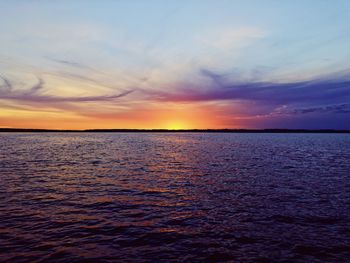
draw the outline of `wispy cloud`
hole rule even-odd
[[[231,50],[237,48],[241,48],[251,44],[258,39],[262,38],[266,36],[266,32],[258,27],[248,26],[232,28],[222,28],[214,31],[206,36],[206,38],[202,38],[203,43],[209,46],[226,51]]]
[[[61,59],[57,59],[48,57],[46,58],[54,62],[65,65],[71,67],[87,69],[89,69],[91,68],[85,65],[84,64],[69,60]]]
[[[177,88],[172,92],[157,91],[152,93],[156,98],[161,101],[185,102],[198,101],[236,100],[242,100],[253,101],[272,104],[305,103],[327,103],[337,101],[350,101],[350,76],[337,77],[333,79],[329,78],[318,78],[305,81],[283,83],[271,82],[240,82],[236,83],[229,80],[223,75],[217,74],[207,70],[201,70],[200,73],[209,79],[207,84],[188,85],[184,83],[177,84]]]
[[[1,89],[5,92],[11,92],[12,90],[12,83],[6,78],[2,76],[0,76],[0,77],[3,81],[3,85],[0,86]]]
[[[12,83],[6,78],[2,77],[3,81],[3,85],[0,86],[1,89],[0,100],[10,100],[31,102],[38,103],[49,103],[68,102],[66,103],[73,102],[93,102],[112,101],[126,96],[135,90],[130,90],[122,92],[117,94],[96,96],[92,96],[62,97],[58,96],[46,95],[39,92],[44,88],[45,83],[40,77],[38,83],[33,86],[27,90],[17,90],[13,89]]]
[[[300,108],[290,109],[286,106],[283,106],[275,110],[272,114],[281,115],[286,115],[284,114],[292,115],[296,115],[312,113],[350,113],[350,103],[344,103],[342,104],[328,105],[316,107]]]

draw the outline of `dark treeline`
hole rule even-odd
[[[152,133],[156,132],[165,133],[189,133],[187,132],[194,133],[254,133],[350,133],[350,130],[319,129],[315,130],[307,129],[186,129],[182,130],[154,129],[98,129],[76,130],[66,130],[44,129],[8,128],[0,128],[0,132],[48,132],[46,133],[53,132],[66,132],[73,133],[82,132],[87,133],[87,132],[91,133],[108,132],[123,132],[146,133]]]

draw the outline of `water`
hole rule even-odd
[[[345,134],[159,134],[144,133],[68,134],[62,133],[44,134],[0,134],[0,261],[5,262],[178,262],[350,262],[350,136]]]

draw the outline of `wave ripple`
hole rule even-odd
[[[172,262],[348,262],[350,255],[350,136],[346,134],[168,134],[115,134],[111,133],[101,134],[12,134],[0,134],[0,262],[9,262]]]

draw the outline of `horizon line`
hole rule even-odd
[[[222,129],[125,129],[121,128],[111,129],[60,129],[22,128],[0,128],[0,132],[68,132],[75,133],[81,132],[85,133],[110,132],[138,132],[142,133],[153,132],[162,132],[169,133],[184,132],[221,133],[350,133],[350,130],[345,129],[291,129],[277,128],[255,129],[243,129],[245,128],[237,129],[226,128]]]

